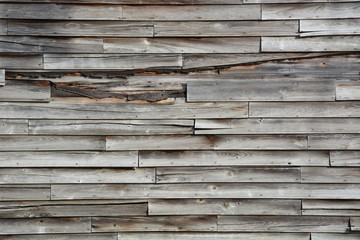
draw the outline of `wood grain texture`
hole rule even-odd
[[[117,234],[99,234],[93,233],[91,234],[53,234],[23,235],[6,235],[0,236],[0,240],[117,240]]]
[[[2,135],[21,134],[27,134],[28,132],[28,120],[21,120],[11,119],[13,120],[0,119],[0,134]],[[4,87],[1,87],[0,90],[0,95],[1,93],[1,92]],[[1,95],[0,97],[1,99]]]
[[[231,4],[229,5],[236,4],[242,4],[242,0],[96,0],[96,3],[103,4],[112,4],[119,5],[117,4],[136,5],[156,5],[163,4],[170,5],[201,4],[207,5],[210,4],[222,4],[226,5]],[[34,3],[32,2],[43,3],[81,3],[94,4],[94,0],[21,0],[21,2],[29,2]],[[12,0],[0,0],[0,2],[16,2],[18,1]]]
[[[312,240],[356,240],[360,238],[360,234],[353,233],[349,234],[338,234],[320,233],[313,233],[311,234]]]
[[[0,20],[0,35],[6,35],[7,33],[7,21],[5,20]]]
[[[350,167],[354,166],[355,167],[359,167],[360,165],[360,151],[331,151],[330,154],[330,160],[331,166],[340,166],[344,167],[348,166]],[[346,146],[344,146],[345,149],[343,150],[346,150]]]
[[[320,151],[315,152],[305,151],[166,151],[141,151],[139,154],[139,166],[144,167],[159,166],[163,167],[184,166],[264,166],[262,165],[271,166],[329,166],[329,156],[328,152]]]
[[[360,231],[360,217],[351,217],[350,220],[351,231],[355,231],[356,232]]]
[[[329,2],[326,0],[243,0],[243,3],[246,4],[260,3],[264,4],[275,3],[273,4],[280,3],[304,3],[321,2]],[[338,0],[334,0],[336,1]]]
[[[308,148],[311,149],[316,149],[321,150],[319,149],[338,150],[360,150],[360,135],[358,134],[324,134],[320,135],[309,135],[308,144]]]
[[[334,168],[330,167],[326,168],[322,167],[302,167],[301,170],[301,182],[308,183],[360,183],[360,168]]]
[[[50,186],[48,185],[0,185],[0,201],[11,201],[32,200],[50,200]]]
[[[316,209],[321,210],[360,210],[360,201],[348,200],[303,200],[302,203],[302,208],[306,210],[312,210]]]
[[[345,19],[343,20],[300,20],[300,37],[316,36],[337,35],[360,35],[360,19]]]
[[[307,216],[348,216],[346,217],[355,216],[360,216],[360,211],[358,210],[319,210],[315,209],[317,210],[302,210],[302,215]]]
[[[5,69],[0,69],[0,86],[6,85],[5,84]]]
[[[346,100],[344,101],[353,100],[360,100],[360,81],[342,80],[338,81],[336,81],[336,100]]]
[[[226,215],[301,215],[301,200],[262,200],[224,199],[192,199],[170,200],[161,200],[151,199],[149,202],[149,215]]]
[[[31,70],[37,69],[41,69],[43,68],[43,64],[42,55],[0,55],[0,68],[2,68],[6,70],[11,69],[33,69]]]
[[[12,102],[16,101],[23,102],[50,102],[51,94],[50,89],[50,85],[48,82],[40,81],[29,81],[7,80],[4,87],[0,88],[0,102]]]

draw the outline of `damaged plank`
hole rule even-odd
[[[320,167],[301,167],[301,182],[308,183],[360,183],[360,168],[340,168],[326,167],[328,168]]]
[[[338,166],[347,167],[345,166],[354,167],[360,167],[360,151],[330,151],[330,162],[331,166]],[[346,150],[346,148],[344,145],[344,150]],[[360,147],[358,147],[359,148],[360,150]]]
[[[45,81],[33,81],[11,80],[6,80],[4,87],[0,88],[0,101],[3,102],[50,102],[51,95],[50,88],[50,83]]]
[[[300,20],[300,37],[307,37],[333,35],[360,35],[360,19],[351,19],[333,20],[329,19],[327,20]]]
[[[0,119],[0,134],[2,135],[21,134],[28,134],[28,120],[25,120],[19,119],[20,120],[14,119],[9,120],[5,119]],[[0,95],[1,93],[2,87],[1,89],[0,87]]]
[[[50,185],[0,185],[0,201],[11,201],[32,200],[50,200]]]
[[[318,135],[309,135],[308,142],[308,148],[314,150],[326,150],[324,149],[331,150],[360,150],[360,134],[322,134]]]
[[[360,100],[360,81],[344,80],[338,80],[340,81],[336,81],[336,100],[340,101],[345,100],[345,101],[352,100]]]

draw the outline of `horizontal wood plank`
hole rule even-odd
[[[40,234],[34,235],[36,234],[28,235],[6,235],[0,236],[0,240],[117,240],[117,234],[99,234],[94,233],[90,234],[53,234],[55,235],[47,234]]]
[[[323,210],[360,210],[360,201],[348,200],[303,200],[302,203],[302,208],[306,210],[312,210],[316,209]]]
[[[5,20],[0,20],[0,35],[6,35],[7,33],[7,21]]]
[[[5,69],[0,69],[0,86],[6,85],[5,84]]]
[[[10,80],[5,81],[5,86],[0,88],[0,101],[5,102],[12,102],[16,101],[23,102],[50,102],[51,95],[50,86],[50,82],[40,81],[32,81]]]
[[[351,217],[350,220],[351,231],[357,232],[360,231],[360,217]]]
[[[11,201],[32,200],[50,200],[50,186],[48,185],[0,185],[0,201]]]
[[[316,149],[321,150],[319,149],[336,150],[360,150],[360,134],[322,134],[320,135],[309,135],[308,144],[308,148],[311,149]]]
[[[354,167],[352,166],[360,167],[360,151],[330,151],[330,160],[331,166],[338,166],[347,167],[345,166]],[[346,150],[346,145],[345,145],[342,147]],[[356,138],[353,140],[357,141]]]
[[[0,134],[2,135],[21,134],[27,134],[28,132],[28,120],[23,120],[11,119],[13,120],[0,119]],[[0,87],[0,96],[2,92],[2,89],[5,87]],[[1,95],[0,97],[1,99]]]
[[[172,5],[197,4],[206,4],[204,5],[213,4],[225,4],[223,5],[231,4],[229,5],[236,4],[242,4],[242,0],[97,0],[96,3],[101,4],[112,4],[141,5],[157,5],[161,4]],[[73,3],[71,4],[78,3],[76,4],[81,3],[94,4],[94,0],[21,0],[21,2],[29,2],[34,3],[32,2],[45,3]],[[12,0],[0,0],[0,2],[16,2],[18,1]]]
[[[344,101],[353,100],[360,100],[360,81],[342,80],[338,81],[336,81],[336,100],[346,100]]]
[[[244,5],[245,4],[249,4],[258,3],[266,4],[287,3],[304,3],[321,2],[328,2],[328,0],[243,0]]]
[[[330,167],[326,168],[322,167],[302,167],[301,170],[301,182],[308,183],[360,183],[360,168],[334,168]]]
[[[2,68],[6,70],[11,69],[22,69],[22,70],[26,69],[30,69],[34,70],[43,68],[43,60],[42,55],[36,55],[30,54],[32,55],[0,55],[0,68]]]
[[[353,233],[349,234],[338,234],[320,233],[312,233],[311,236],[312,240],[356,240],[360,238],[360,234]]]
[[[300,20],[300,37],[316,36],[337,35],[360,35],[360,19],[353,19],[333,20],[328,20]]]
[[[313,210],[302,210],[302,215],[307,216],[348,216],[346,217],[355,216],[360,216],[360,210],[320,210],[317,209]]]

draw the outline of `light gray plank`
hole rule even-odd
[[[275,118],[269,119],[237,119],[215,120],[195,120],[195,134],[294,134],[317,133],[353,133],[360,132],[360,118],[308,118],[286,119],[279,119]]]
[[[11,168],[22,167],[134,167],[138,166],[138,155],[137,151],[128,151],[106,152],[86,152],[72,151],[68,152],[64,151],[58,152],[26,152],[23,151],[19,152],[0,152],[0,167],[13,167]]]
[[[169,37],[173,36],[182,37],[195,37],[230,36],[241,36],[239,37],[248,36],[298,36],[298,21],[233,21],[199,22],[187,22],[154,22],[154,36],[159,37]]]
[[[301,200],[260,200],[258,199],[254,200],[232,199],[229,200],[225,199],[192,199],[170,200],[149,200],[149,215],[301,215]]]
[[[90,218],[39,218],[37,219],[0,219],[0,234],[31,234],[54,233],[91,233],[91,223]]]
[[[135,232],[142,231],[140,232],[157,231],[215,231],[217,228],[217,220],[216,216],[180,216],[160,217],[132,217],[110,218],[92,218],[92,232]]]
[[[176,167],[178,168],[157,168],[156,173],[156,183],[176,183],[199,182],[273,182],[300,182],[300,168],[265,168],[223,167],[209,167],[203,168],[186,167],[182,168]],[[1,170],[0,172],[0,181],[1,179]]]
[[[218,231],[238,231],[253,232],[251,231],[260,232],[264,231],[271,232],[323,232],[330,233],[328,232],[342,233],[349,231],[348,226],[348,222],[349,218],[345,217],[340,217],[296,216],[285,216],[287,217],[279,216],[218,216]]]
[[[0,236],[0,240],[117,240],[117,234],[97,234],[91,233],[93,234],[56,234],[52,235],[48,234],[34,235],[8,235]]]
[[[339,150],[360,150],[360,134],[323,134],[321,135],[309,135],[308,144],[308,148],[311,149],[318,149]]]
[[[360,18],[360,7],[359,3],[314,3],[312,4],[279,4],[263,5],[262,12],[262,20],[283,19],[309,19],[346,18]]]
[[[86,136],[41,136],[0,136],[0,151],[45,151],[68,150],[90,150],[94,151],[99,150],[105,150],[105,137],[91,136],[92,137]]]
[[[2,135],[21,134],[27,134],[28,132],[28,120],[21,120],[11,119],[13,120],[0,119],[0,134]],[[4,87],[0,88],[0,94],[1,94],[2,88]]]
[[[302,203],[302,208],[306,210],[317,210],[315,209],[322,210],[347,210],[345,209],[354,210],[360,210],[360,201],[348,200],[303,200]]]
[[[301,170],[301,182],[308,183],[360,183],[360,168],[338,168],[326,167],[328,168],[322,167],[302,167]]]
[[[307,135],[217,135],[213,137],[215,142],[214,149],[217,150],[259,150],[288,150],[307,149]]]
[[[249,102],[249,117],[262,117],[266,118],[279,117],[293,118],[302,117],[339,117],[343,118],[348,117],[360,117],[360,103],[355,101],[351,102],[293,102],[289,103],[285,102]]]
[[[246,4],[261,3],[265,4],[274,3],[304,3],[321,2],[328,2],[328,0],[243,0],[243,3]]]
[[[333,80],[305,81],[294,81],[270,80],[265,82],[261,80],[244,80],[242,81],[229,81],[189,82],[187,85],[187,99],[189,102],[214,101],[292,101],[333,101],[335,98],[335,84]]]
[[[31,70],[37,69],[41,69],[43,68],[43,64],[42,55],[1,55],[0,58],[0,68],[6,69],[33,69]]]
[[[316,36],[337,35],[360,35],[360,19],[346,19],[342,20],[300,20],[300,37]]]
[[[115,4],[138,5],[157,5],[161,4],[172,5],[195,4],[222,4],[227,5],[238,4],[242,4],[242,0],[97,0],[96,3],[100,4]],[[21,0],[21,2],[29,2],[34,3],[32,2],[45,3],[85,3],[92,4],[95,2],[92,0]],[[0,0],[0,2],[18,2],[15,0]]]
[[[112,136],[106,137],[106,150],[114,151],[115,150],[209,150],[214,148],[214,140],[212,136],[201,136],[183,135],[185,136],[177,135],[171,135],[167,136]]]
[[[6,35],[7,33],[7,21],[5,20],[0,20],[0,35]]]
[[[70,4],[72,5],[62,4],[33,4],[35,3],[27,4],[11,4],[2,3],[1,6],[0,17],[7,19],[43,19],[62,20],[66,19],[79,20],[122,20],[122,7],[118,5],[111,6],[97,5],[78,5]]]
[[[356,36],[332,36],[330,37],[316,37],[306,38],[284,37],[262,37],[261,41],[262,43],[261,51],[264,52],[324,52],[347,51],[360,51],[360,37]]]
[[[336,100],[360,100],[360,81],[342,80],[338,81],[336,81]]]
[[[360,238],[360,234],[353,234],[355,233],[347,234],[337,234],[319,233],[312,233],[311,236],[312,240],[357,240]]]
[[[323,152],[319,151],[315,152],[305,151],[174,151],[170,152],[152,151],[143,151],[139,153],[139,165],[142,167],[159,166],[163,167],[182,166],[264,166],[262,165],[271,166],[329,166],[329,156],[328,152]]]
[[[5,69],[0,69],[0,86],[6,85],[5,84]],[[1,88],[0,90],[1,92]]]
[[[260,38],[254,37],[242,37],[240,38],[120,38],[104,39],[104,52],[107,53],[258,53],[260,49]]]
[[[351,217],[350,220],[351,231],[355,231],[356,232],[360,231],[360,217]]]
[[[13,20],[8,20],[8,34],[11,35],[38,36],[99,36],[104,37],[108,36],[119,37],[153,37],[153,22],[133,22],[111,21],[49,21],[43,22],[35,21]]]
[[[355,166],[360,167],[360,151],[331,151],[330,154],[330,160],[331,166],[343,166],[341,167],[351,166],[349,167]],[[346,146],[346,145],[342,148],[347,149]],[[358,147],[359,148],[360,150],[360,147]]]
[[[22,102],[50,102],[51,95],[50,88],[50,83],[45,81],[32,81],[10,80],[5,81],[5,86],[0,88],[0,101],[9,102],[17,101]]]
[[[317,210],[302,210],[302,215],[309,216],[348,216],[346,217],[353,216],[360,216],[360,211],[358,210],[319,210],[315,209]]]
[[[217,20],[217,21],[224,20],[255,20],[261,18],[260,13],[260,5],[250,5],[246,6],[242,5],[208,5],[204,6],[163,6],[160,8],[157,6],[123,6],[123,20],[141,20],[182,21]]]
[[[6,201],[37,200],[50,200],[50,186],[48,185],[0,185],[0,201]]]

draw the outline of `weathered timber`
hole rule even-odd
[[[50,185],[0,185],[0,201],[11,201],[32,200],[50,200]]]
[[[12,102],[16,101],[23,102],[50,102],[51,93],[50,90],[50,86],[49,82],[41,81],[32,81],[12,80],[8,80],[5,82],[5,86],[0,88],[0,102]]]
[[[260,200],[258,199],[254,200],[232,199],[197,199],[163,200],[151,199],[149,202],[149,215],[226,215],[301,215],[301,200]]]
[[[360,210],[360,201],[348,200],[303,200],[302,203],[302,209],[309,210],[317,210],[315,209],[322,210]]]
[[[301,167],[301,182],[308,183],[360,183],[360,168],[336,168],[328,167],[326,168],[322,167]]]
[[[13,119],[9,120],[5,119],[0,119],[0,134],[2,135],[21,134],[27,134],[28,132],[28,120],[21,120]],[[2,89],[5,87],[1,87],[3,88],[0,88],[0,99],[1,97]]]
[[[360,35],[360,19],[346,19],[342,20],[300,20],[300,37],[316,36],[337,35]]]
[[[53,234],[55,235],[47,234],[40,234],[34,235],[36,234],[30,235],[5,235],[1,236],[0,234],[0,239],[3,240],[117,240],[117,234],[99,234],[94,233],[90,234]]]
[[[329,156],[328,152],[320,151],[315,152],[305,151],[141,151],[139,154],[139,166],[144,167],[157,166],[161,167],[184,166],[264,166],[329,166]]]
[[[308,148],[318,150],[322,149],[333,150],[360,150],[360,134],[322,134],[320,135],[309,135],[308,142]]]
[[[339,80],[341,81],[336,81],[336,100],[347,100],[345,101],[352,100],[360,100],[360,81],[348,80]]]
[[[197,4],[202,4],[206,5],[211,4],[221,4],[223,5],[242,4],[242,0],[96,0],[96,3],[101,4],[115,4],[138,5],[157,5],[161,4],[172,5]],[[73,3],[71,4],[77,3],[75,4],[81,3],[94,4],[94,0],[21,0],[21,2],[29,2],[34,3],[32,2],[45,3]],[[16,2],[18,1],[12,0],[0,0],[0,2]]]
[[[0,20],[0,35],[6,35],[7,33],[7,21],[5,20]]]
[[[331,166],[340,166],[344,167],[348,166],[351,167],[355,166],[356,167],[360,167],[360,151],[331,151],[330,154],[330,162]],[[346,144],[344,147],[344,150],[346,150]],[[358,147],[359,148],[360,150],[360,147]]]
[[[30,69],[34,70],[43,68],[43,62],[42,55],[0,55],[0,68],[7,69],[5,70],[12,69]]]
[[[353,233],[349,234],[338,234],[320,233],[312,233],[311,235],[311,239],[314,240],[357,240],[360,238],[360,234]]]
[[[313,210],[302,210],[302,215],[307,216],[348,216],[346,217],[355,216],[360,216],[360,210],[320,210],[317,209]]]
[[[246,4],[261,3],[265,4],[272,3],[303,3],[320,2],[328,2],[328,0],[243,0],[243,3]],[[334,0],[336,1],[338,0]],[[350,1],[352,0],[348,0]]]
[[[0,87],[4,85],[5,85],[5,69],[0,69]],[[1,88],[0,90],[1,92]]]
[[[350,223],[351,231],[355,231],[356,232],[360,231],[360,217],[351,217],[350,219]]]

